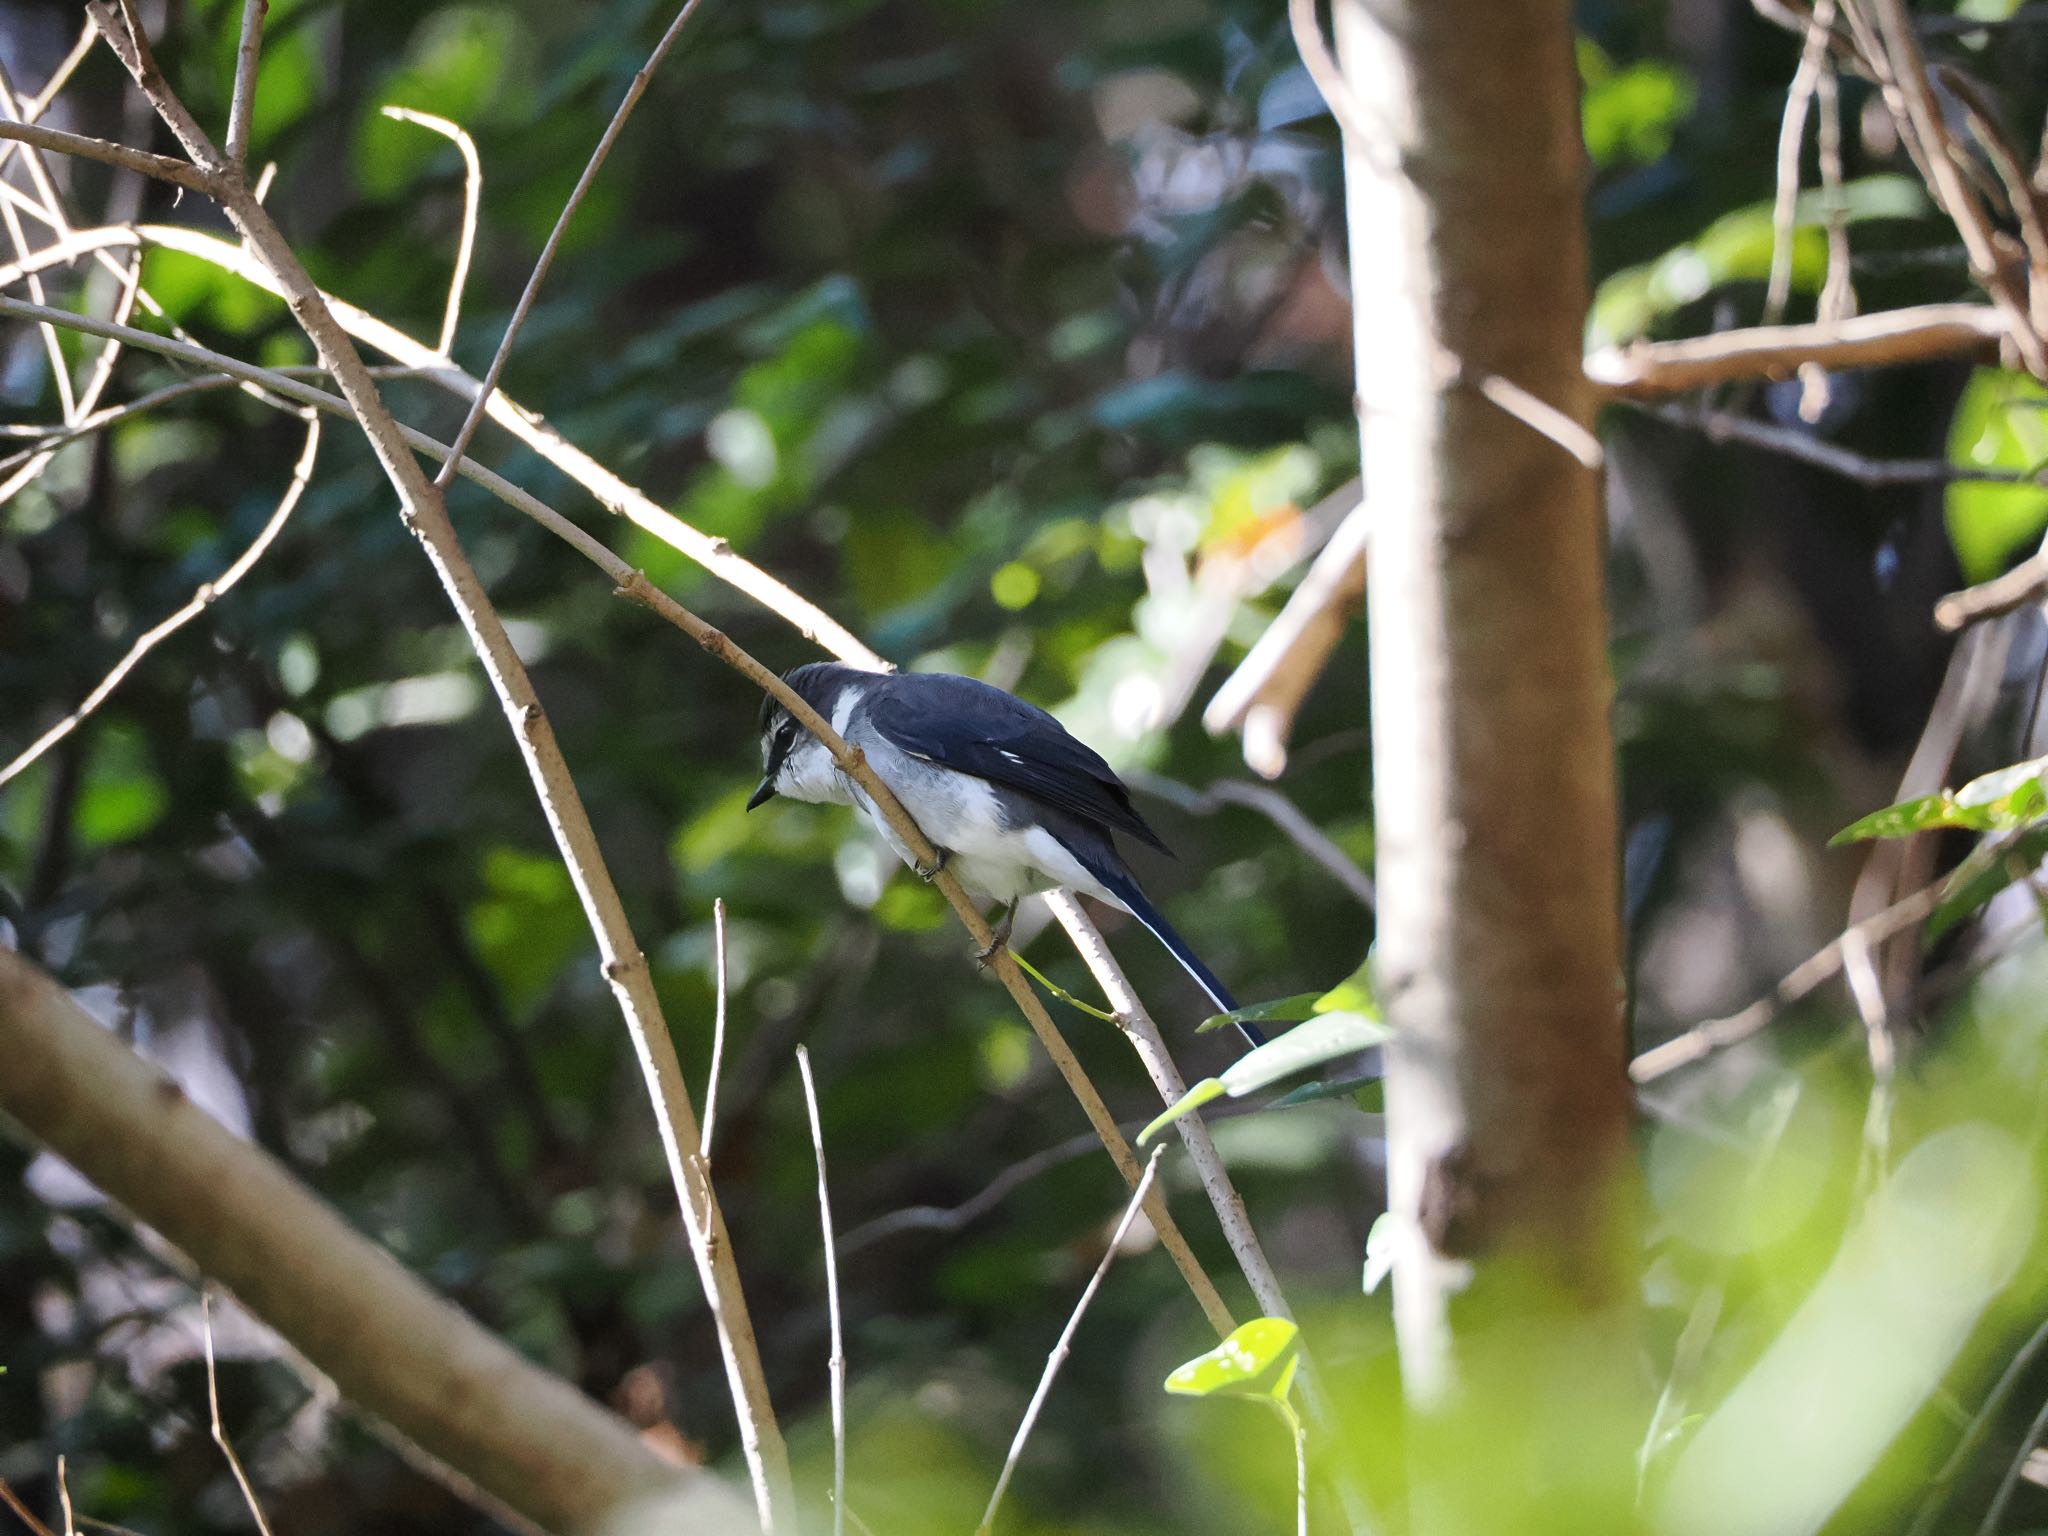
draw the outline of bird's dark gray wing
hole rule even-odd
[[[950,769],[990,781],[1088,821],[1125,832],[1164,852],[1166,847],[1131,804],[1128,789],[1100,756],[1072,736],[1052,715],[993,686],[968,678],[943,674],[899,674],[873,687],[866,708],[873,727],[904,752]]]

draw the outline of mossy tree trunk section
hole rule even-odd
[[[1580,363],[1587,280],[1578,89],[1570,11],[1563,0],[1333,0],[1339,55],[1349,89],[1346,173],[1364,479],[1372,510],[1368,595],[1379,906],[1378,981],[1396,1035],[1387,1066],[1391,1197],[1398,1230],[1393,1296],[1405,1387],[1418,1448],[1418,1530],[1508,1515],[1523,1492],[1562,1515],[1553,1498],[1625,1495],[1622,1407],[1634,1363],[1627,1087],[1617,888],[1616,803],[1603,592],[1604,543],[1598,477],[1557,442],[1488,400],[1480,386],[1501,379],[1584,425],[1594,403]],[[1431,1447],[1452,1459],[1431,1476]]]

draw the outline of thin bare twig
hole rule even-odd
[[[246,388],[266,405],[289,410],[277,397],[353,421],[354,412],[346,400],[303,382],[299,374],[325,375],[325,367],[271,371],[191,343],[65,311],[23,303],[0,295],[0,314],[35,320],[44,319],[92,334],[112,336],[131,346],[206,368]],[[461,460],[461,473],[497,498],[542,525],[618,581],[630,575],[633,569],[613,554],[605,545],[545,503],[475,460]],[[410,427],[397,429],[406,445],[439,461],[449,457],[448,446]],[[101,413],[95,420],[101,427],[144,404],[140,401]],[[402,368],[366,370],[372,377],[407,377],[421,371]],[[173,388],[183,392],[217,386],[217,379],[193,379]],[[70,437],[93,429],[83,422],[78,429],[64,429]]]
[[[23,104],[25,120],[32,122],[41,117],[92,49],[96,36],[96,29],[89,19],[82,25],[77,39],[37,93]]]
[[[1364,107],[1350,87],[1326,39],[1316,9],[1316,0],[1288,0],[1288,14],[1293,39],[1304,65],[1348,142],[1376,161],[1384,158],[1386,134],[1375,129]]]
[[[1788,91],[1778,139],[1771,261],[1762,315],[1765,326],[1780,323],[1790,294],[1800,177],[1800,162],[1806,122],[1828,58],[1827,48],[1834,18],[1836,0],[1818,0],[1809,19],[1800,59]]]
[[[562,209],[519,298],[462,426],[452,441],[453,456],[463,456],[489,406],[517,336],[531,308],[568,225],[633,110],[672,45],[701,0],[685,0],[673,20],[631,82]],[[446,466],[435,483],[445,489],[453,469]]]
[[[60,233],[68,231],[59,195],[39,148],[10,140],[0,143],[0,165],[19,148],[30,181],[41,204],[40,217]],[[0,64],[0,108],[5,110],[10,120],[22,123],[33,123],[40,117],[42,109],[18,99],[4,64]],[[23,203],[24,207],[35,208],[34,203]]]
[[[834,1536],[845,1536],[846,1367],[835,1236],[831,1210],[821,1120],[808,1049],[799,1043],[796,1053],[817,1168],[821,1234],[826,1277],[830,1344],[828,1364],[833,1442],[833,1488],[832,1499]]]
[[[1070,1352],[1072,1338],[1123,1243],[1153,1183],[1165,1149],[1163,1145],[1154,1150],[1114,1230],[1102,1256],[1046,1360],[1046,1364],[1013,1439],[990,1500],[977,1529],[976,1536],[988,1536],[1004,1496],[1058,1372]]]
[[[56,329],[44,323],[38,327],[51,368],[52,380],[65,420],[74,420],[79,413],[68,370]],[[0,222],[18,259],[26,261],[30,251],[26,235],[13,201],[0,201]],[[10,119],[19,116],[10,82],[0,70],[0,95]],[[39,303],[47,301],[39,278],[31,278],[29,284],[32,297]],[[0,122],[0,129],[22,126],[15,122]]]
[[[138,636],[127,652],[78,706],[46,731],[20,755],[0,769],[0,786],[4,786],[76,729],[104,702],[155,647],[178,631],[239,582],[252,569],[275,540],[296,507],[310,479],[320,439],[319,418],[308,411],[306,439],[288,487],[270,518],[245,550],[218,578],[202,583],[178,610]]]
[[[464,216],[445,306],[443,322],[435,350],[443,357],[449,356],[457,329],[462,297],[471,263],[479,216],[482,182],[480,159],[472,136],[458,124],[447,118],[405,107],[387,105],[380,110],[385,117],[422,126],[453,141],[465,164]]]
[[[67,420],[74,429],[91,417],[111,379],[121,348],[118,340],[109,338],[94,361],[84,388],[78,393],[75,410]],[[0,483],[0,504],[5,504],[24,486],[35,480],[50,462],[59,444],[53,443],[23,455],[25,461]],[[124,324],[129,320],[140,289],[141,260],[139,254],[131,264],[115,303],[113,315],[115,323]]]
[[[1061,889],[1044,898],[1113,1007],[1118,1024],[1165,1104],[1171,1105],[1184,1097],[1188,1089],[1157,1025],[1076,896]],[[1263,1314],[1293,1320],[1294,1314],[1211,1136],[1207,1122],[1193,1113],[1175,1120],[1175,1127],[1240,1270]],[[1304,1347],[1300,1359],[1299,1380],[1311,1420],[1326,1438],[1336,1430],[1335,1410],[1312,1358]],[[1371,1522],[1362,1497],[1349,1477],[1339,1476],[1337,1486],[1354,1532],[1369,1530]]]
[[[203,169],[188,162],[135,149],[120,144],[40,126],[32,122],[0,121],[0,140],[12,140],[24,144],[95,161],[136,172],[193,191],[211,193],[212,177]]]
[[[1123,776],[1133,788],[1169,801],[1184,812],[1199,816],[1213,815],[1227,805],[1243,806],[1263,816],[1370,910],[1376,906],[1376,894],[1371,876],[1282,793],[1271,785],[1240,779],[1219,779],[1201,790],[1147,770],[1127,770]]]
[[[275,408],[292,409],[288,403],[265,397],[263,386],[240,376],[219,372],[181,380],[116,405],[102,408],[72,424],[0,424],[0,435],[31,440],[31,445],[0,459],[0,470],[8,470],[40,453],[55,451],[104,430],[119,422],[145,414],[177,399],[228,389],[240,390]],[[326,370],[318,365],[294,365],[274,370],[254,370],[288,382],[327,377]],[[379,379],[420,377],[420,371],[389,364],[370,370]]]
[[[1733,442],[1806,463],[1862,485],[1877,487],[1905,485],[1968,483],[2024,484],[2040,482],[2040,475],[1997,468],[1970,468],[1940,459],[1878,459],[1847,449],[1809,432],[1746,416],[1674,404],[1648,405],[1630,401],[1632,406],[1661,421],[1699,432],[1715,443]]]
[[[2037,333],[2048,327],[2048,195],[2034,185],[2003,130],[1992,107],[1972,81],[1951,66],[1942,65],[1935,70],[1945,88],[1962,104],[1970,130],[2000,180],[2020,229],[2021,243],[2027,258],[2029,313]]]
[[[1817,319],[1824,324],[1837,324],[1858,312],[1844,186],[1839,78],[1832,54],[1822,59],[1816,90],[1819,117],[1816,139],[1825,217],[1827,268],[1817,308]],[[1830,390],[1826,369],[1810,361],[1799,368],[1802,389],[1799,409],[1802,419],[1812,424],[1821,420],[1829,402]]]
[[[1940,598],[1935,607],[1935,621],[1941,629],[1953,632],[1988,619],[2007,614],[2048,599],[2048,548],[2043,549],[1999,576]]]
[[[1815,363],[1835,371],[1993,353],[2009,326],[1998,310],[1982,304],[1940,304],[1907,308],[1824,323],[1746,328],[1681,341],[1647,342],[1598,349],[1585,358],[1587,375],[1613,398],[1654,398],[1739,379],[1790,377],[1802,364]]]
[[[29,1529],[36,1536],[53,1536],[49,1529],[27,1506],[4,1478],[0,1478],[0,1503],[4,1503]]]
[[[222,1453],[241,1492],[246,1506],[262,1536],[272,1536],[271,1529],[253,1488],[226,1432],[221,1418],[209,1293],[202,1288],[202,1326],[211,1437]]]
[[[1461,364],[1458,372],[1491,404],[1563,449],[1589,470],[1597,471],[1605,467],[1604,451],[1597,436],[1568,413],[1501,375]]]
[[[60,1454],[57,1460],[57,1481],[64,1524],[65,1536],[75,1536],[76,1530],[75,1516],[68,1483],[68,1470],[66,1458]]]
[[[841,1246],[849,1254],[906,1231],[957,1232],[995,1210],[1012,1192],[1051,1169],[1075,1161],[1099,1149],[1099,1139],[1091,1131],[1040,1149],[1004,1168],[976,1193],[953,1207],[921,1205],[902,1208],[871,1219],[844,1234]]]
[[[702,1142],[703,1154],[708,1164],[713,1154],[717,1101],[721,1079],[727,1026],[729,978],[725,904],[722,897],[714,900],[714,940],[715,1004],[713,1041],[704,1099]]]
[[[245,172],[252,123],[263,27],[269,0],[243,0],[243,6],[225,147],[227,160],[237,173]]]
[[[1845,930],[1793,970],[1764,998],[1735,1014],[1705,1022],[1634,1057],[1628,1073],[1637,1085],[1645,1084],[1759,1033],[1791,1006],[1802,1000],[1842,971],[1851,934],[1872,946],[1928,918],[1939,908],[1949,891],[1947,879],[1929,884]],[[2000,834],[1983,845],[1994,854],[2009,850],[2017,841],[2017,832]]]

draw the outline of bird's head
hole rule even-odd
[[[849,798],[827,749],[771,694],[762,700],[758,724],[764,767],[762,780],[745,808],[750,811],[777,796],[812,802],[844,802]],[[784,679],[798,695],[837,729],[845,728],[840,706],[849,702],[862,681],[875,675],[837,663],[811,663],[791,670]]]

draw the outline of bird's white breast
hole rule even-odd
[[[912,814],[929,841],[950,853],[949,867],[974,896],[1007,904],[1026,894],[1064,885],[1113,902],[1115,898],[1041,825],[1014,827],[1008,823],[1001,798],[987,781],[914,757],[856,721],[850,738],[861,746],[871,767]],[[858,800],[887,841],[908,864],[917,862],[881,812],[855,787]]]

